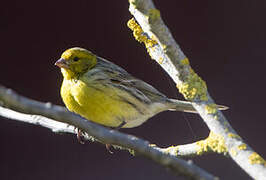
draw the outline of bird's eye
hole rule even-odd
[[[73,57],[75,58],[72,60],[77,61],[80,59],[78,57]]]

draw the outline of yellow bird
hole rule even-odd
[[[78,114],[87,119],[105,126],[120,128],[131,128],[139,126],[153,116],[163,111],[170,110],[189,112],[196,112],[190,102],[182,101],[174,99],[170,99],[150,85],[141,80],[134,77],[120,67],[98,56],[83,48],[76,47],[67,50],[62,54],[60,59],[54,64],[60,67],[64,78],[61,89],[61,96],[66,106],[69,110]],[[224,106],[218,106],[221,110],[228,109]]]

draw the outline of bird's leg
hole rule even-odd
[[[111,149],[112,145],[111,144],[107,144],[105,145],[107,150],[108,150],[109,153],[113,154],[113,151]],[[119,124],[120,125],[115,128],[114,129],[114,130],[118,130],[117,131],[123,127],[126,123],[127,122],[123,121],[121,122],[123,123]]]

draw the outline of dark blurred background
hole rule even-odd
[[[1,58],[0,83],[28,97],[41,101],[63,105],[59,92],[62,79],[61,73],[54,63],[65,49],[75,46],[84,47],[121,66],[135,76],[148,82],[170,97],[183,99],[178,94],[174,84],[168,76],[147,54],[144,46],[136,42],[126,24],[131,17],[127,1],[88,1],[84,0],[70,1],[6,1],[1,3],[0,16]],[[156,5],[166,23],[184,52],[189,58],[192,66],[195,70],[207,83],[210,93],[217,103],[229,106],[230,110],[223,112],[232,125],[244,139],[249,144],[262,156],[266,158],[264,101],[266,97],[265,93],[266,26],[265,22],[266,10],[266,2],[262,0],[252,1],[247,0],[223,1],[182,1],[157,1]],[[79,144],[74,135],[56,134],[45,128],[0,118],[0,135],[1,139],[0,154],[0,179],[54,180],[61,179],[67,180],[78,179],[176,179],[176,177],[160,166],[142,157],[134,157],[123,151],[117,151],[113,154],[108,153],[104,146],[94,143]],[[151,119],[140,127],[122,130],[123,132],[130,133],[163,147],[172,145],[189,143],[204,138],[208,135],[208,129],[199,116],[177,112],[164,112]],[[250,179],[231,159],[218,155],[208,155],[192,159],[195,163],[210,172],[224,179]]]

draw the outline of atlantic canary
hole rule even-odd
[[[168,98],[153,87],[145,82],[132,76],[122,68],[109,61],[97,56],[91,52],[85,49],[76,47],[67,50],[62,54],[60,59],[54,64],[60,67],[63,75],[63,82],[61,88],[61,96],[66,106],[69,110],[78,114],[89,120],[102,125],[112,127],[131,128],[139,126],[153,116],[163,111],[170,110],[189,112],[196,112],[190,102],[173,99]],[[227,109],[225,106],[219,106],[220,110]]]

